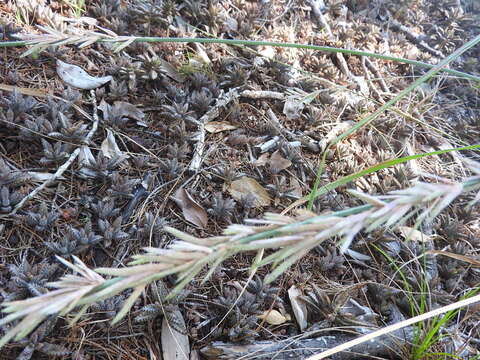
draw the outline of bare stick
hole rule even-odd
[[[372,80],[367,67],[366,62],[366,57],[362,56],[361,59],[361,64],[364,71],[365,77],[367,81],[367,83],[371,90],[374,92],[378,99],[379,99],[383,102],[381,103],[385,103],[385,101],[382,97]]]
[[[193,172],[197,172],[199,169],[203,160],[202,157],[204,149],[205,143],[205,125],[203,122],[199,122],[198,126],[198,130],[196,138],[196,143],[194,152],[189,168],[189,170]]]
[[[22,199],[8,215],[13,215],[21,209],[26,202],[30,200],[34,197],[44,189],[51,184],[57,179],[62,176],[65,171],[67,170],[77,157],[80,152],[81,147],[78,147],[70,156],[68,160],[60,167],[57,170],[51,177],[35,189]],[[90,90],[90,95],[91,93],[94,108],[93,113],[93,124],[91,129],[83,141],[84,144],[88,144],[95,133],[98,127],[99,120],[98,118],[96,97],[95,96],[95,90]]]
[[[367,57],[362,57],[362,59],[365,59],[365,64],[366,66],[372,73],[377,79],[377,80],[381,86],[382,90],[386,93],[390,93],[390,91],[383,78],[371,60]]]
[[[409,40],[423,50],[439,58],[443,58],[446,56],[442,52],[431,47],[422,39],[426,36],[421,36],[417,35],[410,29],[406,26],[395,20],[391,14],[389,14],[389,19],[388,24],[391,29],[398,31],[404,34],[408,40]]]
[[[205,145],[205,124],[214,119],[218,117],[220,113],[220,109],[239,97],[238,89],[236,88],[230,90],[222,97],[218,99],[214,107],[201,117],[196,123],[198,127],[198,131],[196,139],[197,140],[193,156],[188,169],[192,172],[197,172],[200,168]]]
[[[320,8],[319,9],[319,4],[317,0],[308,0],[309,3],[312,9],[312,12],[316,19],[319,25],[324,28],[325,31],[331,40],[334,40],[334,36],[330,27]],[[345,59],[341,53],[335,53],[339,64],[340,69],[348,78],[352,79],[353,76],[348,67],[347,63]]]
[[[254,99],[270,99],[283,100],[283,102],[286,98],[286,95],[283,93],[273,91],[253,90],[244,90],[240,95],[247,98]]]
[[[272,111],[270,107],[267,111],[267,115],[269,119],[278,132],[290,141],[298,141],[304,146],[308,149],[313,152],[319,152],[320,148],[317,141],[313,140],[312,138],[307,135],[298,135],[293,132],[285,127],[279,120],[273,111]]]

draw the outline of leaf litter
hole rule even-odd
[[[220,37],[290,41],[360,49],[395,55],[435,63],[477,32],[473,22],[480,14],[477,4],[415,1],[416,11],[429,20],[418,24],[401,2],[387,2],[377,9],[367,2],[337,4],[308,1],[299,13],[296,2],[244,2],[235,7],[227,2],[157,2],[148,0],[128,3],[111,1],[85,5],[86,16],[77,21],[69,6],[59,8],[47,2],[35,9],[27,3],[22,10],[34,24],[57,24],[58,29],[74,28],[83,47],[31,48],[32,57],[19,58],[24,49],[7,48],[5,69],[0,76],[0,127],[2,162],[0,170],[2,216],[61,166],[67,144],[80,147],[78,159],[63,175],[24,205],[19,215],[1,219],[0,234],[7,245],[0,253],[6,265],[1,273],[2,300],[23,299],[46,292],[45,284],[59,278],[65,270],[49,271],[42,262],[53,263],[56,250],[68,257],[75,251],[89,267],[122,267],[122,263],[145,247],[166,247],[172,239],[163,229],[168,224],[196,236],[219,235],[229,222],[242,223],[245,218],[259,219],[265,211],[278,213],[314,185],[320,150],[408,83],[415,70],[390,62],[345,55],[345,69],[337,57],[305,50],[267,47],[237,48],[211,44],[144,44],[129,40],[112,47],[109,43],[95,44],[95,30],[85,19],[95,20],[110,36],[132,34],[143,36],[203,36],[202,27]],[[467,208],[474,199],[462,196],[432,223],[420,227],[408,221],[399,232],[388,229],[362,235],[343,256],[332,242],[310,252],[275,282],[276,289],[261,282],[267,274],[259,267],[259,278],[250,281],[244,294],[230,289],[225,279],[246,280],[255,254],[243,254],[212,268],[209,279],[194,278],[189,284],[195,295],[175,310],[186,322],[190,344],[165,330],[160,323],[107,325],[129,292],[103,301],[65,336],[63,319],[50,330],[4,350],[7,358],[50,352],[71,351],[75,358],[143,358],[149,356],[179,358],[193,347],[200,348],[203,358],[238,358],[232,347],[270,359],[271,355],[249,347],[266,341],[276,355],[287,354],[285,341],[311,330],[325,333],[329,328],[349,325],[360,332],[379,313],[388,324],[411,316],[410,299],[401,287],[407,284],[420,294],[422,281],[429,285],[428,303],[432,308],[453,301],[477,286],[478,208]],[[475,102],[479,92],[459,80],[445,78],[440,88],[430,83],[428,94],[420,92],[367,129],[360,130],[331,149],[320,179],[320,186],[390,158],[477,141],[479,135]],[[439,156],[416,161],[417,172],[404,165],[384,170],[329,192],[313,202],[313,214],[322,214],[359,205],[347,188],[369,192],[365,197],[405,188],[425,173],[454,180],[466,173],[462,151],[445,157]],[[473,316],[458,324],[456,342],[441,343],[442,350],[464,358],[475,356],[476,343],[467,340],[480,338],[474,326],[478,320]],[[58,71],[62,82],[82,90],[96,89],[100,113],[99,129],[89,142],[82,140],[92,124],[90,98],[50,81]],[[351,339],[334,330],[325,337],[317,334],[290,351],[296,359],[309,357],[301,348]],[[324,292],[316,297],[325,310],[306,306],[299,297],[320,285]],[[478,74],[478,49],[473,49],[462,59],[462,70]],[[373,356],[407,358],[395,342],[396,353],[377,353],[374,348],[354,349]],[[14,41],[15,28],[1,23],[0,37]],[[412,327],[396,335],[400,343],[411,344]],[[91,338],[81,342],[78,333],[98,334],[99,351]],[[131,306],[134,314],[149,299],[141,297]],[[56,36],[60,29],[36,35],[37,39]],[[1,15],[13,19],[14,12],[0,7]],[[202,160],[190,169],[189,164],[195,154]],[[151,184],[139,191],[138,184],[146,178]],[[299,296],[288,298],[294,283]],[[291,20],[302,23],[302,29],[292,28]],[[393,268],[401,267],[406,283]],[[182,256],[191,256],[185,243]],[[38,31],[27,25],[25,33]],[[429,276],[421,278],[424,265]],[[465,154],[479,161],[474,152]],[[290,316],[301,322],[284,321]],[[321,24],[315,20],[319,9]],[[324,31],[331,27],[331,37]]]

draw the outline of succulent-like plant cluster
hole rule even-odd
[[[25,347],[17,358],[19,360],[31,360],[35,351],[39,352],[51,357],[64,357],[69,355],[72,353],[69,349],[62,345],[47,342],[45,338],[53,331],[57,322],[57,317],[53,317],[48,319],[43,323],[27,338],[20,341],[20,344]]]
[[[235,203],[233,199],[228,198],[224,198],[221,193],[218,193],[213,196],[211,207],[208,211],[216,218],[222,220],[228,220],[232,217],[235,207]]]
[[[25,217],[25,223],[30,227],[37,232],[44,233],[50,231],[58,218],[59,215],[53,210],[53,211],[49,209],[46,203],[41,203],[36,209],[28,212]]]
[[[267,48],[261,45],[229,47],[217,44],[148,43],[136,36],[241,38],[308,43],[362,50],[436,63],[478,31],[478,9],[473,1],[408,2],[306,1],[304,6],[293,1],[240,1],[109,0],[88,3],[73,16],[73,4],[48,3],[18,9],[17,17],[43,26],[31,41],[38,53],[20,59],[15,50],[4,53],[7,70],[0,74],[0,83],[17,85],[19,89],[0,94],[0,235],[6,267],[0,269],[1,295],[7,314],[0,319],[1,336],[24,347],[19,359],[35,358],[34,350],[52,356],[82,357],[48,338],[56,337],[53,312],[68,320],[71,310],[89,311],[79,326],[89,336],[96,331],[123,350],[128,341],[114,335],[141,336],[140,327],[157,332],[160,317],[191,340],[224,340],[242,344],[298,332],[295,320],[270,328],[260,316],[286,298],[284,290],[269,285],[304,255],[306,260],[284,276],[282,285],[296,278],[319,281],[300,298],[309,310],[308,320],[322,330],[345,325],[359,331],[377,324],[377,315],[393,304],[412,317],[425,302],[434,307],[456,299],[478,283],[478,273],[469,265],[475,262],[477,208],[467,191],[478,191],[478,164],[469,170],[476,176],[460,182],[465,156],[479,159],[474,151],[440,155],[390,167],[338,185],[334,181],[397,157],[478,141],[477,90],[457,78],[443,78],[440,86],[434,81],[396,103],[395,112],[382,112],[381,122],[364,121],[364,115],[393,98],[392,93],[405,88],[414,71],[399,62],[294,48]],[[115,79],[95,92],[100,113],[87,95],[68,88],[61,92],[49,59],[57,57],[79,65],[90,73],[108,73]],[[255,278],[242,290],[238,281],[253,251],[257,251],[257,266],[273,265],[265,279]],[[194,301],[179,289],[198,277],[208,265],[205,286],[199,289],[209,295],[206,302]],[[472,49],[452,64],[472,73],[479,72],[478,49]],[[45,97],[30,84],[45,81],[24,70],[40,67],[56,97]],[[292,202],[304,205],[314,182],[322,195],[308,203],[317,216],[306,210],[290,216]],[[428,220],[417,240],[404,241],[404,233],[395,226],[412,227],[423,220]],[[10,25],[0,25],[0,39],[14,40],[19,31]],[[208,282],[221,265],[232,282]],[[131,307],[133,316],[120,327],[110,327],[108,321],[124,316]],[[173,274],[180,284],[172,290],[165,285]],[[90,30],[88,15],[98,20],[97,33]],[[76,272],[70,275],[54,264],[57,260]],[[99,359],[91,342],[81,345]],[[186,193],[182,203],[174,194],[181,187]],[[336,140],[353,126],[357,130],[340,141]],[[125,260],[144,246],[144,253]],[[436,223],[427,223],[444,209]],[[366,288],[357,281],[376,282]],[[421,178],[434,179],[428,183],[416,183]],[[72,327],[70,336],[78,335],[78,327]],[[18,249],[31,248],[26,257]],[[70,46],[82,44],[81,53]],[[221,227],[229,225],[222,235],[217,234]],[[273,215],[285,209],[290,215]],[[426,177],[424,172],[435,173],[438,177]],[[47,45],[70,45],[47,49]],[[407,291],[391,289],[403,285]]]
[[[261,320],[258,316],[264,311],[269,309],[273,302],[282,302],[278,296],[279,289],[266,284],[257,276],[246,285],[246,291],[242,294],[234,288],[227,287],[223,289],[223,293],[211,307],[212,314],[210,319],[202,324],[212,331],[210,335],[214,338],[227,339],[234,342],[244,342],[259,337],[258,328]]]
[[[171,327],[182,334],[186,334],[187,332],[184,319],[180,318],[176,315],[180,305],[190,293],[184,290],[167,300],[167,297],[170,291],[166,286],[163,281],[157,281],[151,285],[151,293],[155,302],[144,306],[139,310],[134,319],[136,322],[143,323],[154,320],[160,317],[165,317]]]
[[[16,265],[11,264],[7,267],[10,274],[10,279],[2,291],[3,301],[10,301],[24,299],[30,296],[38,296],[47,292],[47,288],[46,284],[54,278],[58,268],[57,266],[47,261],[43,261],[32,265],[29,261],[24,258],[20,264]]]
[[[87,222],[83,227],[77,229],[71,226],[67,227],[62,239],[57,242],[46,242],[45,245],[54,253],[65,257],[79,253],[91,247],[100,243],[105,238],[102,236],[97,234],[93,231],[91,222]]]

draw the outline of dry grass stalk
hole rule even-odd
[[[383,226],[391,227],[399,225],[416,215],[418,222],[436,216],[461,193],[480,189],[480,164],[473,162],[466,163],[476,175],[461,183],[441,184],[419,183],[408,189],[394,191],[384,196],[376,197],[352,191],[352,194],[366,200],[369,204],[321,216],[304,215],[296,218],[277,214],[267,213],[263,220],[249,220],[250,225],[231,225],[224,232],[223,236],[204,238],[198,238],[171,228],[165,229],[179,239],[166,249],[154,248],[146,248],[144,254],[133,256],[133,261],[126,268],[99,268],[94,271],[87,268],[79,259],[75,258],[75,265],[59,259],[66,265],[80,275],[65,275],[60,281],[48,285],[57,289],[38,297],[3,304],[5,312],[11,314],[0,320],[0,326],[16,320],[21,319],[4,337],[0,343],[0,347],[13,338],[17,340],[27,335],[41,322],[53,314],[65,315],[78,306],[84,305],[74,321],[93,303],[115,295],[128,288],[135,289],[114,321],[117,321],[127,313],[146,285],[171,274],[178,274],[179,283],[172,293],[176,293],[198,274],[205,265],[211,264],[210,272],[205,278],[225,259],[237,253],[268,248],[281,248],[260,262],[256,266],[272,263],[276,266],[273,272],[264,280],[268,283],[272,281],[292,264],[314,247],[331,237],[339,237],[342,250],[348,249],[355,235],[362,231],[372,231]],[[114,276],[111,280],[106,280],[98,274]],[[480,199],[478,193],[474,202]]]
[[[21,46],[28,45],[32,46],[21,56],[24,56],[41,51],[51,46],[70,45],[77,45],[80,49],[98,42],[108,42],[112,44],[112,51],[118,52],[127,47],[134,42],[169,42],[186,43],[190,42],[203,43],[212,43],[236,45],[265,46],[272,46],[309,49],[319,51],[325,51],[334,53],[360,56],[364,56],[414,65],[432,69],[438,67],[438,71],[444,72],[467,79],[475,81],[479,81],[480,77],[451,69],[418,61],[384,55],[357,50],[337,48],[333,47],[302,44],[261,41],[229,39],[203,38],[172,38],[150,37],[126,36],[119,36],[111,30],[96,26],[104,33],[75,28],[71,27],[62,31],[56,30],[47,26],[37,26],[44,34],[35,34],[17,35],[17,37],[24,41],[16,42],[5,42],[3,46]],[[461,54],[468,47],[474,46],[478,40],[478,37],[465,44],[466,45],[458,50]]]
[[[367,334],[318,354],[312,356],[306,359],[309,360],[321,360],[360,344],[374,339],[381,336],[391,333],[395,331],[414,324],[448,312],[454,310],[473,304],[480,301],[480,294],[472,297],[438,308],[428,312],[386,327]]]
[[[81,300],[91,291],[104,283],[105,279],[82,263],[78,258],[74,257],[75,264],[72,264],[60,258],[57,259],[79,275],[73,275],[69,274],[64,276],[60,281],[51,283],[48,285],[57,289],[40,296],[24,300],[10,302],[2,305],[5,307],[4,312],[9,314],[0,321],[1,325],[6,324],[18,319],[22,320],[12,327],[0,341],[0,347],[3,347],[10,339],[19,340],[26,336],[35,329],[35,327],[45,320],[49,316],[54,314],[65,315],[81,304]]]

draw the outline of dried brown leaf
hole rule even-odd
[[[281,171],[286,169],[292,165],[291,161],[282,157],[279,150],[277,150],[271,155],[269,163],[272,172],[277,173]]]
[[[253,165],[258,166],[264,166],[269,162],[270,154],[268,153],[262,153],[264,154],[260,155],[258,159],[254,161],[253,160]]]
[[[400,226],[396,228],[400,233],[400,234],[404,239],[405,240],[419,242],[427,242],[430,238],[431,240],[431,236],[427,235],[416,229],[406,226]]]
[[[107,158],[111,159],[121,157],[127,157],[129,156],[123,154],[123,153],[120,149],[117,144],[113,133],[111,130],[107,129],[107,136],[104,140],[101,145],[101,149],[103,153]]]
[[[210,133],[217,133],[225,131],[234,130],[238,127],[227,122],[219,121],[211,121],[206,124],[205,125],[205,130]]]
[[[300,118],[302,112],[305,106],[304,102],[303,102],[295,96],[289,96],[285,102],[284,104],[283,113],[286,115],[287,119],[292,120]]]
[[[255,201],[255,207],[260,207],[269,206],[271,201],[268,193],[255,179],[247,177],[243,177],[239,179],[232,182],[228,189],[229,192],[235,200],[240,200],[250,194],[254,197]]]
[[[307,308],[305,302],[301,300],[302,293],[299,288],[293,285],[289,288],[288,293],[289,299],[297,322],[301,331],[307,328],[307,319],[308,315]]]
[[[289,321],[288,316],[285,316],[278,311],[279,310],[271,309],[273,310],[263,312],[262,314],[258,316],[260,319],[265,320],[268,324],[273,325],[280,325],[288,321]]]
[[[208,222],[208,218],[207,213],[203,207],[196,202],[184,188],[180,188],[174,193],[173,199],[180,208],[181,208],[184,218],[188,221],[202,229],[205,228]]]

